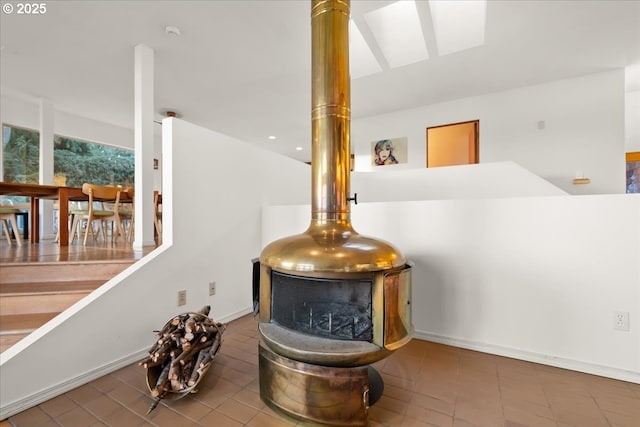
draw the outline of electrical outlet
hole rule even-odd
[[[178,306],[181,306],[186,305],[187,299],[187,291],[185,290],[179,290],[178,293]]]
[[[214,280],[213,282],[209,282],[209,295],[212,296],[216,294],[216,283]]]
[[[614,311],[613,316],[613,326],[615,330],[626,331],[630,331],[629,324],[629,312],[618,311]]]

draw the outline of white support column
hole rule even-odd
[[[140,43],[134,49],[135,55],[134,67],[135,71],[134,80],[134,125],[135,159],[135,230],[133,248],[140,249],[144,246],[155,245],[154,234],[153,179],[154,135],[154,50]]]
[[[1,124],[5,123],[5,120],[3,112],[5,110],[4,108],[0,108],[0,126],[2,129],[2,137],[1,135],[2,140],[0,142],[2,145],[2,149],[0,149],[0,181],[4,181],[4,145],[6,141],[5,140],[4,126]],[[2,196],[0,196],[0,203],[2,200]]]
[[[39,161],[39,184],[53,185],[54,181],[54,110],[53,103],[47,99],[41,98],[39,105],[39,146],[40,150]],[[47,200],[40,200],[40,235],[42,239],[54,239],[54,226],[53,201]]]

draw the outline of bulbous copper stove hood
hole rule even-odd
[[[366,425],[370,394],[368,365],[382,359],[411,339],[413,332],[411,317],[411,268],[399,250],[385,241],[362,236],[353,229],[350,217],[350,102],[349,49],[348,34],[350,11],[350,0],[312,0],[311,20],[312,30],[312,214],[310,226],[304,233],[274,241],[263,249],[259,262],[259,328],[262,341],[259,348],[261,397],[269,406],[295,418],[328,425]]]

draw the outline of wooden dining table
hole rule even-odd
[[[59,234],[59,246],[69,246],[69,226],[68,222],[69,206],[69,201],[88,201],[90,197],[82,192],[82,188],[50,185],[0,182],[0,195],[21,196],[30,197],[30,226],[31,230],[30,237],[30,243],[39,243],[39,219],[40,215],[39,204],[39,199],[59,200],[59,222],[58,226]],[[121,198],[128,193],[122,192]]]

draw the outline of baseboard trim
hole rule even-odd
[[[425,332],[415,331],[414,338],[481,352],[527,361],[589,374],[640,384],[640,372],[631,371],[555,356],[541,353],[537,353],[519,349],[472,341],[443,336]]]
[[[11,403],[0,409],[0,420],[4,420],[9,417],[51,399],[85,384],[140,360],[146,356],[149,348],[145,348],[137,351],[122,358],[117,360],[93,369],[73,378],[70,378],[62,382],[33,394],[27,397]]]
[[[122,368],[137,362],[147,356],[149,348],[148,346],[143,349],[138,350],[122,358],[93,369],[78,376],[69,379],[19,400],[6,405],[5,407],[0,408],[0,421],[4,420],[11,416],[40,404],[60,395]],[[252,312],[252,308],[248,307],[226,316],[220,319],[213,319],[218,322],[227,323]]]
[[[221,323],[225,323],[230,322],[239,318],[247,314],[252,313],[252,309],[250,306],[233,313],[225,316],[219,319],[212,317],[216,321]]]

